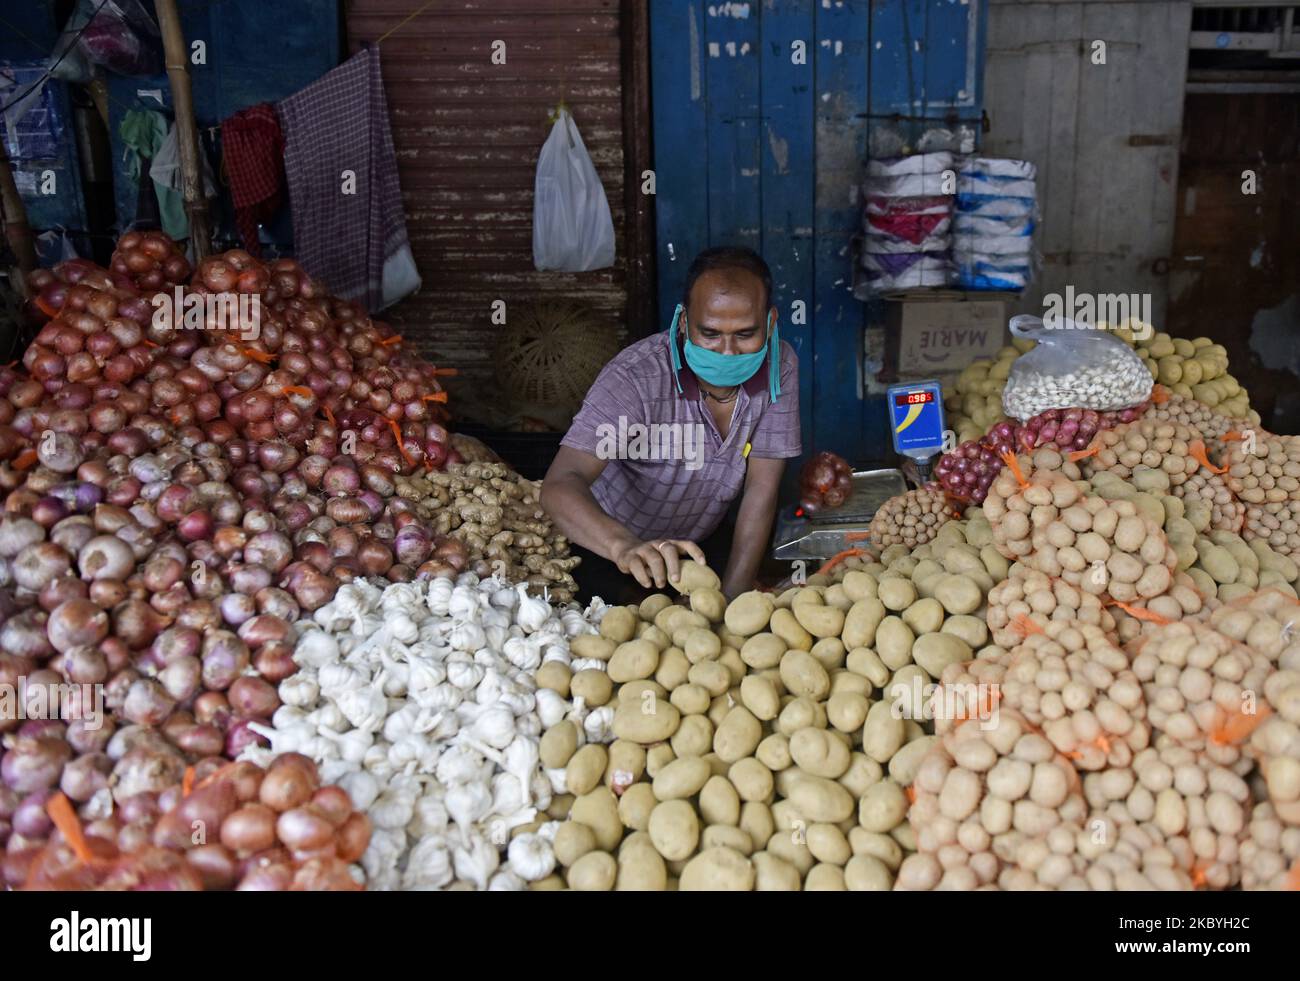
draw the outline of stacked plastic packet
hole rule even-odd
[[[872,289],[881,290],[950,285],[955,277],[950,255],[952,236],[954,155],[946,151],[889,159],[869,160],[865,185],[864,235],[861,261]]]
[[[953,228],[953,254],[959,287],[970,290],[1021,290],[1032,280],[1034,265],[1033,234],[1036,215],[1036,166],[1028,161],[979,157],[968,157],[959,174]]]

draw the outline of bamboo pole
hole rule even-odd
[[[38,258],[34,240],[24,204],[18,190],[4,144],[0,141],[0,205],[3,211],[6,238],[17,259],[19,268],[25,275],[38,267]]]
[[[211,248],[210,220],[202,180],[198,134],[194,113],[191,82],[188,72],[188,50],[182,30],[175,0],[154,0],[163,39],[166,67],[172,93],[181,160],[182,190],[190,225],[190,237],[196,259],[200,260],[209,255]]]

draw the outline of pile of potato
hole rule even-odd
[[[589,706],[613,705],[613,743],[584,743],[583,727],[565,719],[545,732],[541,741],[542,763],[574,799],[553,843],[561,871],[536,887],[587,889],[890,889],[905,855],[915,850],[905,789],[937,737],[929,733],[930,689],[946,667],[971,661],[989,640],[982,615],[987,590],[1006,573],[1007,561],[993,549],[987,521],[945,523],[931,543],[912,549],[897,545],[879,556],[852,557],[829,575],[820,575],[777,596],[752,591],[727,604],[710,569],[688,562],[678,587],[689,596],[689,608],[657,594],[635,607],[613,607],[601,622],[599,636],[574,638],[573,654],[605,664],[564,678],[539,674],[539,684],[581,693]]]
[[[1099,627],[1108,634],[1116,631],[1115,619],[1096,594],[1084,591],[1058,578],[1053,578],[1017,562],[1010,567],[1007,577],[989,592],[986,618],[995,644],[1009,648],[1019,644],[1032,629],[1044,630],[1052,622],[1069,621]]]
[[[879,549],[900,545],[910,549],[931,541],[941,526],[953,518],[953,510],[947,501],[943,490],[937,483],[929,483],[922,487],[891,498],[877,510],[868,528],[869,539]]]
[[[1228,488],[1245,506],[1244,538],[1265,540],[1275,552],[1288,556],[1300,554],[1300,437],[1258,433],[1253,440],[1240,440],[1229,443],[1223,462],[1228,467],[1225,478]]]
[[[1116,334],[1132,345],[1155,381],[1167,387],[1174,393],[1185,398],[1194,399],[1223,416],[1232,418],[1253,417],[1253,422],[1258,425],[1259,417],[1251,411],[1247,392],[1228,371],[1227,349],[1204,336],[1189,340],[1171,337],[1165,332],[1154,332],[1148,325],[1135,325],[1146,328],[1137,332],[1145,336],[1137,341],[1133,329],[1120,329]]]
[[[1007,418],[1002,408],[1002,393],[1012,365],[1019,356],[1036,346],[1036,342],[1022,338],[1013,338],[1012,344],[1002,348],[994,359],[983,358],[975,360],[960,373],[945,398],[945,410],[948,427],[956,433],[958,443],[979,439],[995,424]]]
[[[1242,874],[1241,883],[1246,890],[1295,890],[1300,881],[1294,870],[1300,866],[1300,828],[1295,822],[1285,823],[1280,820],[1274,807],[1270,802],[1256,804],[1252,813],[1247,837],[1241,847]]]

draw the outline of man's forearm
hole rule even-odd
[[[559,478],[548,478],[543,484],[542,504],[560,531],[571,541],[595,553],[613,561],[618,550],[636,538],[631,532],[603,511],[593,497],[588,486],[579,479],[567,476]]]
[[[738,515],[730,554],[723,580],[723,590],[729,599],[743,592],[753,588],[773,524],[777,503],[775,497],[753,500],[747,495],[742,504]]]

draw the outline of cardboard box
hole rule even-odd
[[[1009,343],[1008,320],[1008,298],[1000,294],[978,293],[960,293],[948,291],[937,295],[915,295],[888,301],[887,325],[897,339],[897,367],[899,379],[930,378],[959,372],[977,358],[995,356],[1000,349]]]

